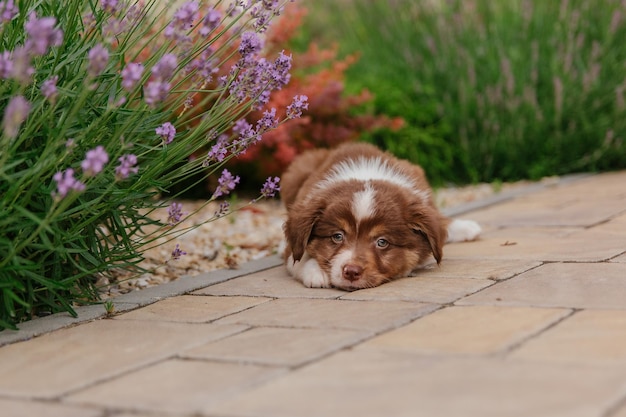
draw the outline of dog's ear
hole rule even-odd
[[[284,226],[285,237],[292,252],[294,262],[300,260],[304,254],[306,247],[309,242],[314,225],[320,217],[324,209],[323,205],[310,202],[306,204],[296,204],[289,209],[288,218]]]
[[[419,209],[415,209],[412,214],[412,218],[410,226],[414,233],[422,236],[428,243],[434,257],[439,265],[443,256],[443,246],[447,238],[446,220],[434,207],[422,205]]]

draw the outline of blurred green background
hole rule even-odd
[[[304,23],[291,43],[294,51],[304,51],[312,41],[326,47],[337,42],[341,56],[358,52],[359,59],[346,72],[346,93],[355,93],[366,87],[376,98],[360,111],[402,117],[406,124],[399,130],[384,129],[362,134],[361,139],[375,143],[399,156],[422,164],[434,185],[531,179],[577,172],[626,168],[626,101],[626,11],[620,0],[311,0],[301,4],[309,10]]]

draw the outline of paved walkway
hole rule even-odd
[[[626,171],[581,178],[545,188],[463,215],[481,222],[486,232],[480,241],[446,246],[443,265],[373,289],[351,292],[306,289],[289,278],[276,258],[270,258],[236,271],[221,271],[122,296],[115,303],[121,313],[110,319],[92,319],[102,315],[102,305],[81,309],[81,319],[94,320],[49,332],[77,321],[62,314],[24,324],[20,332],[0,332],[0,412],[3,417],[22,416],[70,417],[245,416],[352,416],[573,417],[577,416],[626,417]]]

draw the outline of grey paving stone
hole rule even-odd
[[[251,365],[184,360],[168,360],[137,371],[94,386],[67,397],[64,401],[71,403],[105,407],[114,403],[115,407],[124,408],[146,412],[158,412],[187,414],[201,413],[212,404],[222,401],[271,378],[284,373],[284,369]]]
[[[223,295],[232,296],[236,295],[247,296],[256,296],[282,298],[336,298],[345,294],[345,291],[334,289],[313,289],[305,287],[302,283],[289,276],[284,266],[281,266],[261,271],[219,284],[213,285],[197,291],[193,294],[208,295]]]
[[[446,256],[446,248],[453,245],[444,246],[444,260],[438,265],[434,262],[421,269],[415,271],[414,276],[423,277],[452,278],[468,278],[498,280],[508,279],[523,272],[527,271],[541,265],[541,262],[530,260],[504,259],[484,259],[450,258]],[[463,245],[467,243],[458,243],[457,245]]]
[[[252,307],[271,300],[267,298],[255,297],[221,297],[182,295],[183,296],[172,297],[115,317],[116,320],[144,320],[174,322],[201,323],[209,322],[220,318]]]
[[[480,290],[493,284],[493,281],[484,279],[449,277],[424,277],[419,276],[398,279],[377,287],[355,291],[341,297],[341,299],[348,300],[405,301],[418,301],[422,302],[443,304],[450,303],[462,297]]]
[[[1,414],[6,417],[31,417],[35,416],[56,417],[104,417],[104,411],[100,409],[69,405],[53,402],[44,402],[10,399],[0,398],[0,406]]]
[[[268,383],[208,409],[215,415],[244,417],[321,416],[392,416],[397,417],[432,416],[461,417],[577,417],[600,416],[624,393],[624,373],[618,369],[525,362],[491,358],[428,357],[394,352],[355,350],[340,353]]]
[[[507,281],[501,282],[480,292],[458,301],[457,305],[485,305],[553,307],[608,309],[626,309],[626,265],[619,263],[551,263],[529,271]]]
[[[46,334],[28,341],[12,344],[0,348],[0,367],[2,374],[0,381],[0,396],[9,396],[31,398],[53,398],[97,382],[169,357],[183,350],[245,330],[246,326],[220,326],[212,324],[196,324],[125,320],[100,320]]]
[[[221,324],[241,324],[255,326],[301,328],[316,328],[362,330],[369,331],[373,333],[403,325],[416,318],[429,313],[439,306],[415,302],[400,302],[332,300],[300,299],[278,299],[227,317],[214,322]]]

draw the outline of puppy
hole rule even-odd
[[[296,158],[284,173],[281,182],[281,196],[287,208],[287,218],[284,228],[286,240],[285,261],[288,272],[308,287],[321,288],[335,287],[349,291],[377,286],[398,277],[405,276],[430,259],[431,254],[439,264],[443,256],[442,247],[446,241],[476,240],[481,230],[477,223],[469,220],[452,220],[442,215],[434,206],[430,188],[422,168],[388,154],[369,144],[347,143],[333,150],[321,149],[306,152]]]

